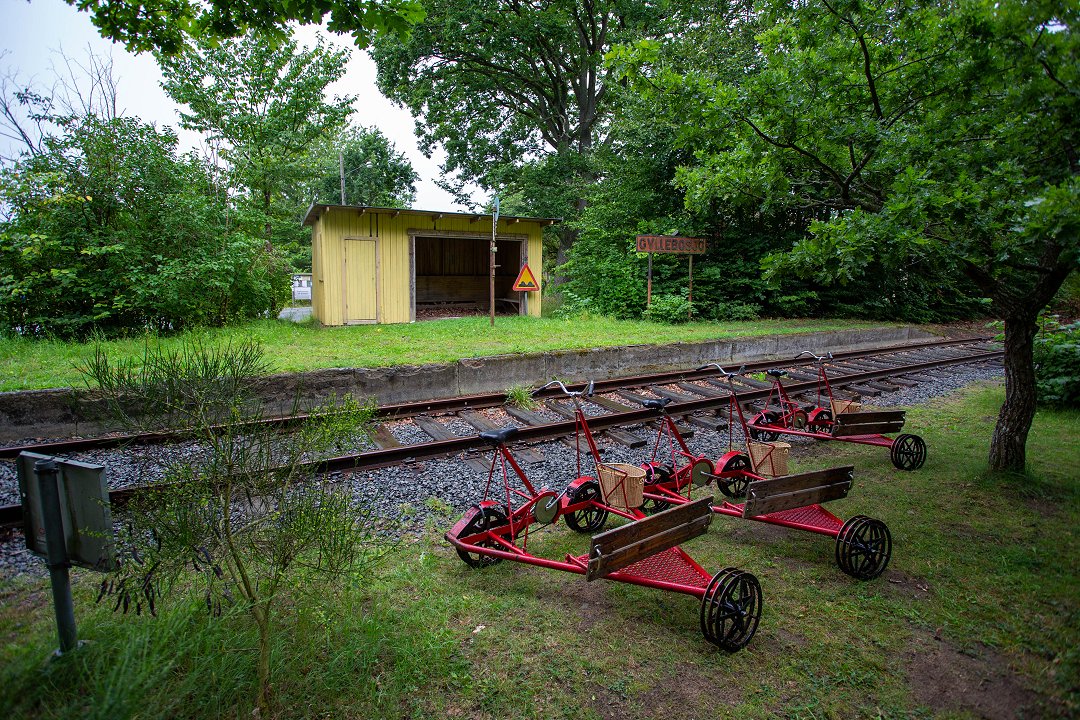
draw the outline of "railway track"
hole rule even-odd
[[[345,472],[386,467],[429,458],[455,457],[477,469],[487,470],[486,461],[474,456],[473,451],[487,447],[476,433],[499,426],[498,418],[510,421],[521,427],[517,437],[523,445],[573,436],[575,425],[570,408],[552,390],[536,394],[541,409],[534,411],[505,406],[506,395],[494,393],[379,407],[372,439],[372,448],[311,463],[313,473]],[[727,384],[715,368],[658,373],[594,381],[594,395],[590,400],[590,425],[606,442],[632,447],[644,445],[647,435],[627,428],[655,422],[658,412],[640,405],[648,397],[669,397],[672,401],[666,410],[686,425],[719,430],[727,423],[716,413],[725,412],[729,404]],[[854,400],[916,385],[931,378],[935,371],[949,366],[1000,362],[1004,354],[986,338],[970,338],[838,353],[825,363],[833,390]],[[740,400],[745,406],[763,402],[769,392],[769,383],[747,376],[780,366],[788,371],[787,392],[793,396],[817,392],[817,367],[809,363],[769,360],[746,363],[746,374],[735,381]],[[169,433],[146,434],[89,438],[0,448],[0,459],[13,460],[22,451],[59,455],[139,444],[176,442],[181,436]],[[0,504],[0,528],[21,525],[21,506]],[[110,491],[111,502],[121,505],[146,486],[134,486]],[[261,420],[284,428],[307,417],[302,415]],[[402,436],[430,438],[420,442],[407,442]],[[483,411],[499,407],[505,415]],[[411,427],[407,433],[399,429],[406,423]],[[582,389],[584,382],[570,387]]]

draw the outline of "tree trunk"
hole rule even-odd
[[[257,668],[258,686],[257,707],[261,716],[265,718],[271,717],[271,685],[270,681],[271,671],[270,659],[271,651],[270,609],[269,602],[264,602],[255,608],[254,614],[259,634],[259,655]]]
[[[1018,472],[1024,472],[1026,460],[1026,441],[1035,414],[1037,397],[1033,357],[1033,341],[1038,329],[1036,313],[1013,316],[1005,319],[1005,359],[1006,397],[999,414],[990,445],[989,464],[991,470]]]

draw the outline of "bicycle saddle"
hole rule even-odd
[[[669,398],[649,398],[641,402],[643,406],[650,409],[662,410],[668,404],[673,401]]]
[[[496,430],[481,432],[478,436],[494,445],[504,444],[510,438],[518,433],[519,428],[514,426],[510,426]]]

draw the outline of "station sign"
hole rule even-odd
[[[701,254],[706,252],[707,247],[706,238],[694,238],[678,236],[652,235],[640,235],[636,237],[636,252],[649,253]]]

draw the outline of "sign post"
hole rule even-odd
[[[673,254],[687,254],[689,258],[689,272],[688,301],[690,305],[689,313],[692,317],[692,301],[693,255],[706,253],[707,245],[705,238],[694,238],[671,235],[641,235],[636,237],[636,252],[648,253],[647,300],[647,308],[651,303],[652,281],[652,254],[657,252]]]
[[[490,271],[489,286],[489,301],[490,323],[492,328],[495,324],[495,312],[494,308],[495,296],[495,275],[496,265],[495,261],[496,245],[496,235],[499,216],[499,197],[496,195],[494,199],[493,221],[492,228],[492,238],[490,248],[490,256],[489,267]]]
[[[24,533],[28,550],[46,560],[50,575],[59,641],[58,657],[78,647],[69,571],[72,564],[106,573],[116,567],[115,546],[104,467],[80,462],[24,452],[17,458],[17,470],[24,521]]]

